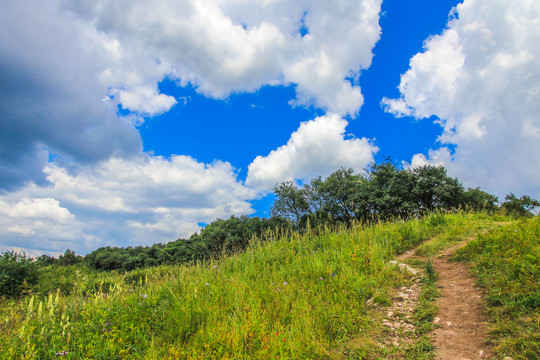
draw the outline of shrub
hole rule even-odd
[[[14,251],[6,251],[0,255],[0,296],[14,297],[20,295],[23,290],[29,286],[37,283],[38,279],[38,274],[37,265],[31,257],[27,257],[24,253],[21,254]]]
[[[527,195],[524,195],[518,198],[513,194],[511,193],[506,196],[504,201],[501,206],[505,213],[508,215],[516,217],[528,217],[532,216],[532,212],[535,208],[540,206],[540,201],[536,200],[532,198]]]

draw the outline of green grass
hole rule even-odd
[[[480,233],[489,231],[497,227],[496,223],[491,218],[489,222],[485,220],[490,219],[484,214],[480,213],[475,215],[463,216],[460,220],[461,224],[456,223],[458,220],[454,220],[454,225],[459,225],[447,227],[446,231],[419,245],[415,251],[415,255],[426,258],[433,257],[443,250],[459,242],[470,239]],[[497,215],[496,219],[501,219],[501,215]]]
[[[211,261],[190,266],[164,266],[125,273],[92,273],[80,268],[63,271],[50,269],[51,276],[64,276],[56,278],[44,278],[40,291],[17,300],[3,300],[0,304],[0,359],[56,359],[60,352],[68,351],[61,358],[74,359],[175,359],[179,358],[266,359],[313,359],[372,358],[373,353],[364,345],[375,344],[380,327],[375,309],[365,304],[369,298],[379,307],[388,305],[390,292],[410,280],[407,275],[386,263],[398,253],[416,246],[426,240],[449,232],[470,231],[490,222],[485,216],[470,214],[433,214],[421,220],[357,226],[351,229],[320,229],[317,233],[295,234],[267,234],[265,239],[254,239],[246,252],[218,261]],[[416,347],[419,359],[430,345],[420,333]],[[63,290],[43,293],[54,288]]]
[[[540,359],[540,216],[530,219],[520,220],[484,235],[480,236],[456,254],[456,259],[469,262],[471,264],[479,285],[483,287],[486,294],[486,309],[490,325],[489,334],[490,340],[494,345],[499,359],[503,359],[507,356],[517,359]]]

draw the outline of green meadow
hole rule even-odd
[[[371,358],[385,353],[372,348],[382,334],[379,312],[390,303],[390,293],[409,281],[410,276],[387,263],[394,256],[427,240],[439,238],[450,241],[486,232],[462,252],[460,257],[473,263],[481,285],[492,284],[487,304],[493,323],[492,341],[504,352],[517,352],[510,349],[528,346],[531,355],[538,349],[538,280],[539,258],[538,217],[497,230],[496,219],[486,214],[431,214],[419,220],[388,222],[334,229],[324,228],[307,230],[303,234],[267,232],[262,238],[253,238],[245,251],[239,254],[184,266],[161,266],[122,273],[91,270],[80,265],[59,268],[55,265],[44,268],[41,282],[60,289],[68,287],[70,291],[29,291],[18,299],[6,299],[1,302],[0,329],[0,359],[265,359],[322,359]],[[411,343],[410,358],[431,358],[434,350],[425,344],[424,333],[409,335],[418,340]],[[500,255],[502,266],[492,260]],[[492,241],[513,246],[490,245]],[[497,273],[488,266],[495,266]]]
[[[532,218],[519,220],[486,234],[481,234],[465,248],[461,249],[455,256],[456,260],[466,261],[471,265],[473,273],[477,279],[477,283],[484,289],[486,314],[490,323],[488,329],[489,341],[494,345],[497,352],[503,358],[508,355],[514,359],[540,359],[540,216]]]

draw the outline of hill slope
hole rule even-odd
[[[497,227],[491,218],[481,214],[449,215],[432,214],[421,220],[380,224],[349,229],[309,231],[304,234],[265,234],[266,239],[253,239],[247,252],[218,261],[200,263],[193,266],[170,266],[134,271],[123,274],[109,273],[95,276],[73,267],[75,282],[70,296],[58,292],[43,296],[30,294],[17,301],[3,301],[1,305],[0,330],[0,358],[19,359],[90,358],[95,359],[232,358],[311,358],[315,359],[368,358],[391,354],[379,343],[383,334],[380,311],[390,304],[394,290],[413,282],[411,275],[387,263],[396,255],[429,239],[433,249],[443,248],[454,241]],[[415,314],[419,329],[408,336],[412,339],[394,355],[407,354],[408,358],[431,358],[434,352],[426,337],[435,311],[427,311],[434,294],[426,294],[434,283],[426,276],[423,295],[427,302]]]

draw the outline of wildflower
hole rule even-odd
[[[217,268],[217,265],[215,265],[212,267],[213,269]]]
[[[320,280],[323,280],[323,277],[320,277]]]
[[[148,297],[148,295],[144,294],[143,294],[140,296],[144,299],[147,299]]]
[[[57,356],[63,356],[68,354],[68,352],[66,351],[62,351],[58,352],[54,355]]]
[[[335,277],[335,274],[333,273],[330,275],[333,277]]]
[[[207,286],[211,285],[208,283],[203,284],[206,286]]]
[[[287,282],[282,283],[286,286],[287,284]]]

